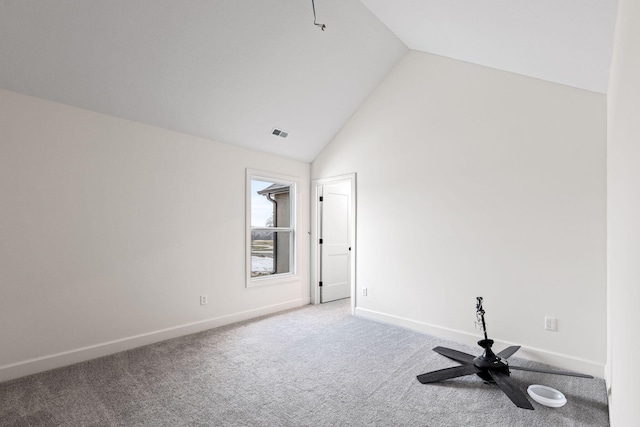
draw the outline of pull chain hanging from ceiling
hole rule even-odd
[[[326,26],[325,24],[321,24],[316,22],[317,20],[316,16],[315,5],[314,0],[311,0],[312,4],[313,11],[314,17],[314,25],[318,27],[323,31],[325,30]]]

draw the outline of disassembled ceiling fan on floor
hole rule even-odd
[[[491,348],[495,342],[487,337],[486,326],[484,316],[485,312],[482,306],[483,297],[477,297],[476,312],[480,328],[484,334],[484,339],[477,342],[484,350],[482,355],[475,357],[467,353],[444,347],[436,347],[432,350],[463,365],[434,371],[416,376],[422,384],[427,384],[468,375],[476,374],[482,379],[499,387],[516,406],[525,409],[535,410],[526,396],[512,381],[510,377],[510,370],[518,370],[594,379],[590,375],[561,371],[547,370],[515,366],[509,365],[507,359],[520,349],[520,346],[510,346],[495,355]]]

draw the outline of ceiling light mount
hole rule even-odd
[[[314,25],[321,29],[323,31],[325,30],[326,26],[325,24],[317,23],[316,13],[315,8],[315,4],[314,0],[311,0],[312,4],[313,11],[314,17]]]

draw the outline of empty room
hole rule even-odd
[[[636,355],[640,350],[635,328],[640,322],[640,45],[640,3],[633,0],[504,1],[374,0],[95,0],[0,0],[0,426],[600,426],[629,427],[640,419]]]

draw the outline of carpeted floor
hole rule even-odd
[[[510,426],[582,426],[609,426],[605,381],[548,375],[518,371],[511,375],[523,391],[532,383],[547,385],[563,392],[569,401],[564,407],[555,409],[533,403],[535,411],[519,409],[498,389],[473,375],[432,385],[421,385],[415,375],[456,364],[430,350],[439,344],[476,354],[476,349],[403,329],[350,316],[348,299],[319,306],[310,306],[255,320],[219,328],[0,384],[0,425],[7,426],[431,426]],[[514,365],[541,366],[512,357]]]

